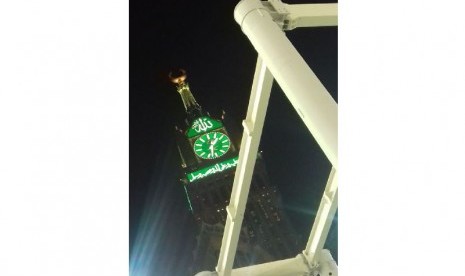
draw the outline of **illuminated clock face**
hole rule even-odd
[[[205,159],[213,159],[218,158],[222,156],[227,153],[229,149],[231,144],[230,140],[226,134],[219,132],[212,132],[201,135],[194,143],[194,151],[200,158]]]

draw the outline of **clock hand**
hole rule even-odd
[[[210,148],[209,146],[212,156],[214,155],[214,150],[213,145],[214,144],[210,145]]]

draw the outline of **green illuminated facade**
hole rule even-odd
[[[191,183],[214,174],[220,173],[226,170],[234,168],[237,166],[238,158],[239,157],[235,157],[224,161],[222,161],[214,165],[206,167],[196,171],[189,173],[186,174],[189,183]]]

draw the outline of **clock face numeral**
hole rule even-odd
[[[194,143],[193,148],[196,155],[203,159],[213,159],[218,158],[222,156],[227,153],[230,147],[231,143],[229,138],[226,134],[219,132],[211,132],[203,135],[198,138]]]

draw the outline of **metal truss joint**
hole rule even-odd
[[[262,1],[262,4],[266,9],[272,18],[275,23],[283,30],[287,30],[289,23],[288,17],[289,13],[284,3],[281,2],[281,0],[270,0],[266,1]]]
[[[242,124],[244,128],[245,133],[250,137],[253,133],[254,127],[253,123],[249,120],[245,119],[247,120],[243,120]]]

